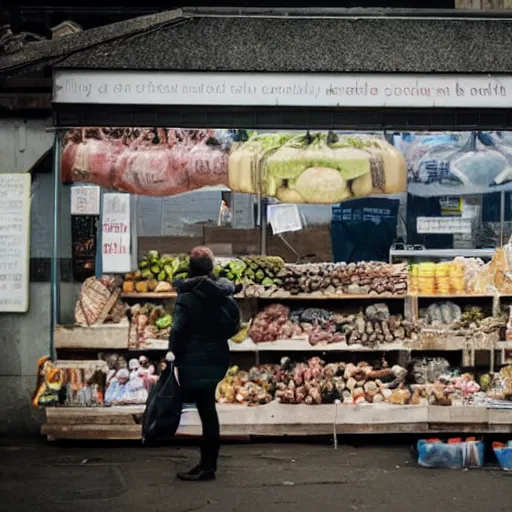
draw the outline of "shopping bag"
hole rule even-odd
[[[498,461],[501,468],[506,471],[512,471],[512,448],[510,440],[508,445],[501,443],[497,442],[493,443],[493,449]]]
[[[182,408],[181,399],[180,387],[176,377],[174,364],[169,364],[162,373],[159,379],[153,386],[150,391],[143,416],[142,423],[142,438],[143,444],[147,445],[170,440],[175,434],[179,426]]]

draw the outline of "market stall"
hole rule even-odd
[[[512,390],[510,358],[509,308],[512,286],[509,276],[510,247],[505,233],[483,248],[489,264],[478,258],[437,256],[415,265],[406,249],[378,259],[302,263],[272,247],[266,217],[275,233],[300,232],[303,226],[297,205],[335,205],[338,226],[347,237],[356,222],[365,222],[365,239],[378,238],[391,214],[385,208],[370,206],[361,219],[348,218],[344,208],[349,202],[406,195],[466,198],[491,192],[503,195],[510,190],[508,142],[501,132],[461,131],[459,138],[438,134],[436,146],[411,156],[405,145],[382,130],[381,118],[364,129],[335,118],[352,107],[355,91],[363,114],[365,108],[418,108],[427,117],[438,108],[495,108],[508,99],[489,77],[424,77],[388,76],[338,77],[335,87],[328,76],[255,75],[208,73],[208,85],[203,74],[170,73],[144,88],[150,72],[92,72],[61,69],[54,78],[60,153],[56,164],[56,192],[69,186],[82,227],[75,237],[79,249],[75,259],[82,277],[71,322],[61,323],[57,307],[58,281],[54,281],[54,360],[39,361],[40,381],[33,405],[46,407],[47,421],[42,430],[49,439],[72,438],[139,439],[140,421],[148,388],[157,378],[172,324],[173,282],[187,275],[187,252],[193,245],[208,244],[221,256],[214,272],[243,286],[239,299],[246,325],[230,342],[233,365],[216,391],[223,436],[399,432],[511,432],[512,412],[506,409]],[[255,198],[245,204],[245,212],[263,197],[272,202],[261,214],[259,229],[235,229],[216,238],[205,227],[198,236],[138,237],[141,197],[189,196],[190,191],[219,186]],[[433,214],[415,212],[413,237],[453,236],[451,251],[462,250],[482,216],[466,199],[455,215],[449,201]],[[155,115],[155,127],[126,125],[126,116],[119,115],[120,107],[141,109],[143,100],[158,109],[166,105],[230,109],[229,122],[220,114],[207,130],[200,126],[167,128]],[[87,115],[88,123],[67,125],[78,107],[114,104],[109,128]],[[198,435],[200,424],[193,409],[184,413],[179,435]],[[292,130],[275,129],[274,119],[263,115],[273,110],[278,117],[297,120]],[[395,122],[393,128],[399,133],[415,124]],[[315,121],[316,108],[330,114]],[[248,109],[254,113],[250,123],[241,114]],[[298,107],[305,116],[291,114]],[[489,87],[490,94],[477,93]]]

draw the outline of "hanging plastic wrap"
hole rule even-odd
[[[403,134],[394,138],[394,144],[403,151],[407,164],[409,193],[420,196],[478,194],[512,189],[512,138],[509,133],[497,132],[472,132],[468,133],[443,133],[423,135],[411,134]]]

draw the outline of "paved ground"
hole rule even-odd
[[[178,482],[174,478],[175,471],[192,466],[196,461],[195,448],[182,446],[149,449],[125,444],[48,445],[44,442],[10,441],[0,439],[0,511],[76,512],[129,511],[160,512],[261,512],[344,511],[399,512],[467,512],[489,510],[496,512],[512,510],[512,475],[493,470],[465,471],[421,469],[415,465],[408,446],[342,446],[336,451],[327,444],[267,444],[231,445],[223,447],[217,482],[199,483]]]

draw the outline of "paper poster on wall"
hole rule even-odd
[[[277,204],[267,206],[267,214],[268,220],[271,225],[274,234],[278,234],[288,232],[299,231],[303,228],[301,217],[297,205],[293,204]]]
[[[103,273],[108,273],[112,272],[119,273],[129,272],[132,270],[131,251],[131,227],[130,198],[130,194],[111,193],[103,194],[102,225],[102,269]]]
[[[452,217],[417,217],[417,234],[471,234],[472,230],[472,218]]]
[[[71,189],[71,215],[99,215],[100,211],[100,187],[96,186],[73,186]]]
[[[27,312],[29,305],[29,280],[30,208],[31,178],[30,174],[0,174],[0,312],[17,312],[22,313]]]
[[[376,195],[405,193],[407,184],[406,162],[401,152],[379,136],[328,132],[271,132],[259,133],[236,130],[196,130],[153,128],[87,128],[68,131],[65,137],[61,161],[62,181],[67,182],[85,182],[120,191],[149,196],[173,196],[206,187],[224,186],[236,193],[255,194],[276,198],[283,203],[306,204],[335,204],[347,200]]]

